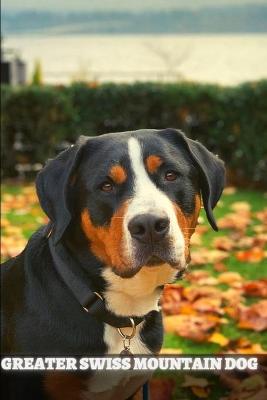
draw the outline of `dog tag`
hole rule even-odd
[[[122,356],[133,356],[133,354],[130,350],[130,345],[131,339],[135,336],[136,330],[136,328],[135,323],[133,318],[130,318],[130,320],[132,327],[132,331],[130,335],[128,335],[124,334],[120,328],[117,328],[118,332],[122,338],[123,343],[123,347],[124,347],[120,354]]]
[[[121,352],[120,355],[123,356],[133,356],[133,355],[130,351],[129,347],[125,347]]]
[[[123,340],[123,344],[124,348],[121,352],[120,355],[125,356],[133,356],[133,353],[131,353],[130,348],[130,339],[124,338]]]

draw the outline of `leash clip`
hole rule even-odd
[[[118,333],[119,333],[123,340],[123,345],[124,349],[121,351],[120,355],[132,355],[131,351],[130,350],[130,345],[131,339],[135,336],[136,332],[136,327],[135,322],[133,318],[129,318],[132,326],[132,332],[128,335],[123,333],[121,329],[122,328],[117,328]]]

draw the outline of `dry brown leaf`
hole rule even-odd
[[[258,234],[265,233],[267,230],[267,226],[265,225],[254,225],[256,226],[252,226],[254,227],[252,228],[254,232],[256,232]]]
[[[237,189],[235,187],[231,186],[227,187],[226,187],[223,192],[223,195],[231,195],[235,193],[236,193]]]
[[[263,388],[265,389],[262,389],[253,394],[246,398],[246,400],[266,400],[267,396],[267,388]]]
[[[249,248],[253,246],[255,242],[255,238],[250,236],[242,236],[237,238],[235,247],[238,248]]]
[[[167,315],[173,314],[177,314],[180,310],[182,297],[183,287],[177,284],[169,284],[171,285],[166,285],[163,292],[161,303],[163,312]]]
[[[190,281],[188,282],[196,283],[199,285],[215,285],[218,283],[217,279],[210,275],[211,274],[207,271],[201,270],[194,270],[186,275],[186,280]]]
[[[215,271],[220,272],[225,272],[229,269],[227,267],[224,263],[220,262],[218,262],[213,265],[215,266],[213,266]]]
[[[236,202],[233,202],[230,207],[230,208],[238,213],[242,212],[246,211],[244,212],[250,211],[251,207],[249,203],[244,201],[240,201]]]
[[[253,391],[257,391],[265,387],[266,383],[264,378],[262,375],[258,374],[254,374],[254,375],[248,377],[241,382],[241,386],[242,390]]]
[[[207,315],[178,315],[176,320],[176,324],[175,333],[183,337],[200,342],[208,339],[213,330],[219,323],[219,319],[215,319],[214,317]]]
[[[196,232],[191,236],[190,242],[191,246],[200,246],[202,243],[202,238],[200,233]]]
[[[218,276],[218,281],[221,283],[227,284],[230,286],[235,286],[243,281],[243,279],[239,273],[235,272],[229,272],[231,271],[227,272],[221,273],[219,277]]]
[[[194,302],[193,305],[193,309],[200,312],[208,312],[220,314],[223,314],[223,311],[221,307],[221,302],[222,304],[221,298],[209,297],[202,297]]]
[[[14,236],[12,237],[3,237],[1,240],[1,256],[4,258],[9,258],[17,256],[24,248],[26,244],[27,240],[21,236]]]
[[[192,302],[201,297],[210,297],[221,298],[222,295],[222,291],[217,288],[208,286],[192,286],[184,288],[183,294],[185,298]]]
[[[195,233],[196,233],[200,235],[201,235],[207,232],[208,230],[209,232],[209,227],[206,225],[197,225],[196,228]]]
[[[259,332],[267,329],[267,300],[262,300],[248,307],[242,306],[244,305],[239,306],[239,310],[238,319],[239,320],[238,327],[242,329],[251,329]]]
[[[207,315],[179,315],[175,316],[168,316],[163,319],[164,326],[165,332],[170,333],[175,333],[183,337],[200,342],[207,340],[212,332],[212,331],[220,322],[219,318],[213,316]]]
[[[255,213],[256,218],[262,222],[263,224],[267,225],[267,208],[264,209]]]
[[[202,265],[210,263],[213,264],[221,261],[227,258],[228,258],[228,253],[225,252],[220,250],[204,248],[199,248],[198,250],[194,251],[191,252],[191,264],[194,265]]]
[[[255,374],[244,379],[240,379],[234,378],[229,374],[221,373],[220,378],[223,384],[227,387],[232,389],[228,397],[221,398],[221,400],[266,400],[267,391],[266,384],[265,380],[261,374]]]
[[[241,288],[230,288],[227,290],[222,292],[222,296],[223,300],[227,303],[228,306],[236,307],[236,305],[241,303],[244,299],[242,295],[243,293],[243,289]]]
[[[7,227],[6,225],[5,232],[5,236],[8,236],[21,235],[22,231],[21,227],[14,226],[8,225]]]
[[[239,387],[240,385],[240,380],[232,374],[230,376],[230,374],[225,372],[221,372],[219,376],[220,378],[220,380],[223,384],[225,386],[228,388],[233,390]]]
[[[217,224],[220,229],[229,229],[240,230],[244,232],[245,230],[251,222],[251,217],[247,213],[244,215],[239,214],[237,218],[237,213],[228,213],[230,214],[226,214],[223,218],[218,219]]]
[[[263,247],[267,244],[267,233],[258,233],[254,239],[254,243],[256,246]]]
[[[213,244],[215,248],[221,250],[225,251],[229,251],[231,250],[235,247],[235,243],[230,237],[224,236],[220,236],[222,237],[218,237],[213,240]]]
[[[177,316],[178,315],[169,315],[164,317],[163,320],[164,331],[167,333],[175,333],[177,324],[177,320],[179,324],[180,323],[180,319],[181,315]]]
[[[7,218],[1,217],[1,228],[5,228],[9,226],[10,224],[10,222]]]
[[[210,273],[207,271],[200,269],[196,269],[187,274],[186,279],[191,282],[194,283],[198,282],[200,280],[210,277]]]

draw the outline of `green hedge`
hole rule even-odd
[[[196,138],[224,159],[237,183],[267,184],[267,80],[254,83],[248,83],[235,87],[224,87],[191,83],[162,84],[158,83],[114,84],[105,84],[97,86],[78,84],[66,87],[23,87],[15,89],[2,87],[2,127],[4,151],[3,171],[5,176],[11,175],[14,167],[14,158],[19,157],[14,153],[13,146],[15,134],[20,132],[23,143],[33,147],[29,157],[31,162],[43,162],[55,154],[55,146],[63,140],[74,141],[81,134],[89,135],[143,128],[154,128],[175,127],[183,129],[190,137]]]

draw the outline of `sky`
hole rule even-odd
[[[2,0],[2,10],[13,10],[13,11],[34,9],[32,10],[59,11],[67,12],[72,11],[106,11],[110,10],[117,11],[127,10],[138,11],[142,11],[147,10],[154,11],[166,9],[193,8],[202,8],[206,6],[242,5],[243,4],[267,4],[267,0],[55,0]]]

